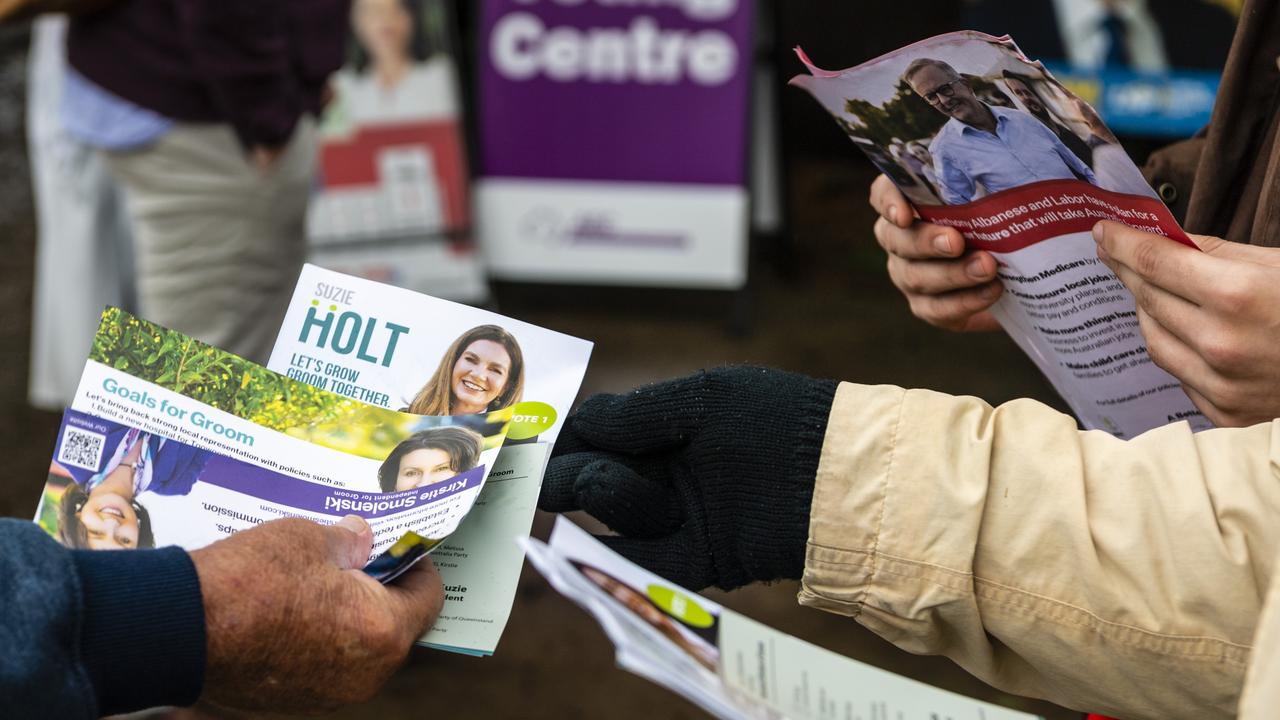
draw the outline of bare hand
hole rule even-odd
[[[263,175],[269,174],[283,155],[288,146],[283,145],[274,147],[258,145],[250,148],[250,155],[252,163],[259,173]]]
[[[216,704],[243,710],[317,713],[372,697],[405,659],[413,642],[433,623],[442,606],[443,592],[439,576],[429,558],[421,561],[392,584],[385,587],[361,571],[372,546],[372,532],[361,518],[350,516],[329,527],[299,519],[276,520],[242,532],[191,553],[204,597],[208,644],[204,698]]]
[[[875,238],[888,254],[888,270],[892,282],[906,297],[915,316],[937,327],[959,331],[990,331],[1001,327],[987,309],[1001,297],[1004,288],[996,277],[996,262],[989,253],[982,251],[965,251],[963,237],[954,229],[927,223],[914,217],[909,202],[886,176],[880,175],[871,185],[870,202],[880,216],[874,227]]]
[[[1179,379],[1197,408],[1218,426],[1246,426],[1280,417],[1280,249],[1249,246],[1205,236],[1191,236],[1204,252],[1199,252],[1173,241],[1114,222],[1101,222],[1093,229],[1099,255],[1136,297],[1140,324],[1153,362]]]

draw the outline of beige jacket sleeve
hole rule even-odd
[[[844,384],[837,390],[817,476],[801,603],[848,616],[911,653],[945,654],[979,678],[1008,692],[1044,698],[1069,707],[1131,718],[1227,718],[1235,715],[1254,632],[1280,548],[1280,482],[1276,469],[1277,424],[1193,434],[1181,422],[1124,442],[1101,432],[1079,432],[1073,419],[1033,401],[1019,400],[994,408],[979,400],[917,390]]]

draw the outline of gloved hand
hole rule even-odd
[[[764,368],[726,367],[643,387],[625,394],[592,396],[570,417],[558,441],[544,479],[539,506],[548,512],[587,511],[621,536],[601,538],[618,553],[682,586],[697,590],[713,585],[728,590],[754,582],[802,576],[815,474],[837,383]]]

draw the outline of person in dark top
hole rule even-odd
[[[1091,167],[1093,151],[1088,143],[1059,121],[1049,110],[1027,76],[1007,70],[1002,73],[1007,86],[1029,112],[1057,135],[1063,144],[1085,163]]]
[[[439,576],[427,558],[386,587],[360,571],[372,548],[372,532],[361,518],[350,516],[328,527],[297,519],[273,520],[190,553],[177,548],[121,550],[71,550],[61,546],[33,522],[0,518],[0,643],[0,715],[16,718],[87,719],[159,706],[188,705],[201,698],[232,709],[302,713],[325,711],[371,696],[405,659],[413,642],[433,623],[444,599]]]

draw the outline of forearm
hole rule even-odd
[[[5,611],[0,623],[0,637],[7,651],[0,653],[0,697],[15,717],[89,718],[161,704],[190,704],[200,693],[204,658],[204,623],[198,583],[189,559],[179,550],[149,551],[71,552],[57,544],[33,523],[0,518],[0,605]]]
[[[1072,419],[1031,401],[1018,401],[993,409],[981,401],[921,391],[843,385],[836,396],[815,490],[802,603],[848,615],[910,652],[945,654],[987,682],[1010,691],[1050,699],[1065,705],[1131,717],[1230,717],[1234,712],[1253,631],[1269,581],[1280,529],[1270,520],[1280,503],[1280,490],[1271,466],[1273,440],[1270,426],[1192,434],[1180,423],[1125,443],[1100,432],[1079,433]]]

